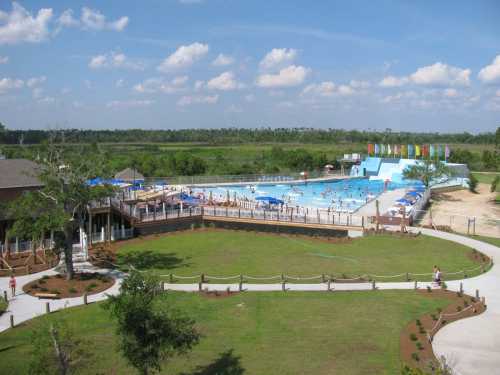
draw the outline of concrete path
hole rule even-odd
[[[486,298],[487,310],[481,315],[451,323],[439,331],[434,338],[433,347],[437,356],[445,356],[448,363],[455,369],[455,375],[500,374],[500,266],[496,263],[500,262],[500,248],[486,243],[458,235],[422,228],[410,228],[411,231],[456,242],[476,249],[491,257],[495,263],[489,272],[473,278],[447,282],[448,289],[458,291],[462,281],[465,293],[473,296],[477,290]],[[23,285],[44,275],[56,274],[56,270],[51,270],[17,278],[19,294],[9,301],[9,310],[0,317],[0,332],[10,328],[10,314],[15,316],[15,325],[45,313],[45,300],[39,300],[22,292]],[[97,271],[107,273],[117,278],[117,282],[107,291],[87,297],[89,302],[103,301],[108,294],[117,294],[123,277],[122,273],[105,269],[97,269],[89,264],[84,264],[82,269],[93,272]],[[328,287],[326,283],[317,283],[313,284],[286,284],[286,291],[327,291]],[[83,304],[83,297],[76,297],[50,301],[52,311]],[[336,291],[371,290],[373,286],[369,283],[356,283],[336,284],[332,283],[331,288]],[[281,282],[271,284],[243,284],[244,291],[282,291]],[[400,289],[414,289],[414,282],[397,282],[395,283],[376,283],[378,290]],[[198,284],[165,284],[165,289],[192,292],[198,291]],[[226,291],[228,287],[233,291],[238,290],[239,284],[215,284],[211,283],[201,286],[210,290]],[[0,278],[0,290],[8,290],[8,278]],[[432,283],[418,282],[418,288],[425,288]]]
[[[17,284],[16,291],[16,295],[12,298],[9,286],[9,277],[0,277],[0,289],[3,295],[4,290],[8,291],[9,304],[8,309],[4,314],[0,316],[0,332],[10,328],[10,315],[14,315],[14,324],[16,325],[46,313],[46,302],[50,302],[50,311],[56,311],[64,308],[83,305],[83,297],[65,298],[57,300],[42,300],[24,293],[22,289],[24,285],[45,275],[53,275],[57,274],[56,268],[29,275],[16,277]],[[75,271],[80,272],[100,272],[114,277],[116,281],[112,287],[103,292],[88,296],[88,302],[95,302],[105,300],[107,294],[118,294],[120,285],[123,278],[123,273],[106,269],[99,269],[88,263],[75,264]]]

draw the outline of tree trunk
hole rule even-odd
[[[70,228],[65,231],[65,241],[64,250],[66,270],[67,274],[66,275],[66,279],[69,280],[73,279],[74,275],[73,257],[73,253],[72,249],[73,245],[73,239],[72,241],[73,232]]]

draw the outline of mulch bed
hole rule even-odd
[[[426,314],[411,322],[403,329],[400,335],[400,357],[403,363],[407,364],[410,368],[419,368],[426,371],[431,371],[438,362],[428,338],[427,332],[432,330],[438,320],[440,315],[440,311],[436,311],[432,313]],[[486,306],[481,303],[473,297],[455,292],[434,289],[430,292],[427,290],[420,290],[417,292],[429,298],[442,298],[449,300],[449,305],[443,309],[442,313],[447,314],[458,314],[451,317],[444,317],[442,321],[432,333],[432,336],[442,327],[454,321],[478,315],[486,310]],[[473,308],[463,311],[466,307],[474,304]]]
[[[217,299],[222,298],[227,298],[235,295],[241,293],[238,291],[212,291],[204,290],[198,293],[205,298],[213,298]]]
[[[79,297],[86,293],[90,295],[102,292],[109,288],[115,283],[115,278],[97,273],[76,273],[73,280],[66,280],[64,275],[45,276],[40,279],[30,282],[23,287],[23,291],[28,294],[34,296],[38,293],[44,293],[57,294],[59,298]]]

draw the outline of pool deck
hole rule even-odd
[[[380,201],[379,202],[379,212],[382,216],[388,209],[394,205],[396,200],[403,197],[406,192],[406,188],[397,189],[384,192],[375,199],[371,201],[367,204],[363,206],[355,212],[356,215],[363,216],[376,216],[376,200]]]
[[[305,181],[302,179],[295,180],[277,181],[255,181],[237,182],[215,183],[189,184],[175,185],[181,187],[193,187],[197,188],[204,187],[212,187],[235,186],[258,185],[275,185],[279,184],[292,185],[304,184],[306,182],[321,182],[338,180],[349,179],[363,179],[367,177],[343,175],[331,175],[323,177],[315,178],[309,178]]]

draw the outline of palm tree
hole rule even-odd
[[[433,179],[441,177],[444,175],[450,176],[452,173],[451,169],[442,162],[438,160],[435,161],[428,159],[410,166],[403,171],[403,176],[408,179],[414,179],[422,181],[425,186],[428,187]]]

